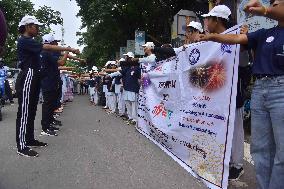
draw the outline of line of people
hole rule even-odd
[[[80,54],[80,50],[69,47],[62,47],[58,46],[59,40],[56,40],[52,34],[43,35],[43,42],[41,43],[35,40],[39,33],[39,28],[42,24],[33,16],[28,15],[23,17],[19,24],[19,29],[20,37],[17,44],[17,50],[20,72],[17,78],[16,85],[16,91],[19,105],[17,114],[16,125],[16,138],[18,153],[20,155],[28,157],[37,157],[38,153],[31,147],[44,147],[48,145],[47,143],[36,140],[34,134],[34,122],[37,110],[40,90],[42,90],[43,101],[42,108],[42,119],[41,123],[42,127],[41,135],[56,136],[59,128],[55,126],[62,126],[61,122],[55,119],[54,112],[56,110],[62,111],[62,103],[67,92],[64,88],[69,86],[65,83],[69,81],[64,76],[60,74],[59,66],[63,66],[68,58],[79,60],[81,59],[72,56],[68,53]]]
[[[270,7],[265,7],[257,0],[251,0],[246,7],[245,11],[254,15],[263,16],[279,21],[278,26],[270,29],[262,29],[252,33],[248,33],[248,28],[243,26],[239,35],[231,35],[221,34],[229,27],[231,12],[227,6],[223,5],[219,5],[215,7],[207,14],[202,15],[206,21],[209,34],[204,34],[203,29],[201,24],[197,22],[191,22],[187,28],[187,38],[189,43],[200,41],[213,41],[228,44],[242,44],[242,50],[240,53],[240,72],[249,62],[253,62],[252,67],[252,74],[255,81],[251,98],[251,114],[252,118],[251,123],[252,134],[251,143],[251,152],[255,165],[257,184],[258,189],[275,189],[284,188],[284,143],[282,135],[284,134],[283,123],[283,84],[284,71],[283,73],[284,53],[284,0],[272,0]],[[102,82],[103,91],[106,101],[104,108],[109,109],[108,113],[113,113],[118,109],[118,115],[127,116],[128,123],[136,124],[137,120],[137,95],[140,87],[141,71],[143,76],[143,70],[149,70],[155,67],[156,62],[176,55],[190,44],[186,44],[179,48],[173,48],[168,44],[161,47],[157,47],[151,42],[147,42],[144,46],[146,58],[135,58],[133,52],[128,52],[123,59],[115,62],[108,62],[105,69],[100,73],[95,72],[96,77],[101,78],[101,82],[95,82],[99,87]],[[236,112],[229,176],[229,180],[238,180],[243,173],[244,143],[243,115],[244,97],[245,88],[244,83],[250,83],[250,77],[246,74],[239,73],[238,87],[236,99]],[[98,87],[95,87],[97,91],[91,94],[99,94]],[[116,91],[116,86],[121,89]],[[121,102],[121,98],[124,101],[125,105]]]

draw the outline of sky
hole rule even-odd
[[[81,19],[77,17],[76,16],[79,10],[79,8],[76,3],[75,0],[69,1],[71,0],[30,0],[35,4],[35,8],[38,10],[39,6],[43,6],[45,5],[50,7],[54,10],[61,12],[61,15],[63,19],[64,23],[63,25],[65,30],[65,37],[64,35],[65,44],[74,48],[78,48],[82,51],[83,47],[79,47],[77,43],[78,37],[77,37],[75,32],[80,31],[81,23]],[[62,36],[61,27],[60,25],[57,26],[53,25],[51,26],[52,30],[56,33],[54,35],[56,38],[61,40]]]

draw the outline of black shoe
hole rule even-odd
[[[48,130],[57,132],[57,131],[61,130],[60,129],[52,125],[50,125],[48,129]]]
[[[37,141],[39,140],[33,140],[35,141],[27,142],[27,146],[34,147],[44,147],[48,146],[48,144],[43,142]]]
[[[52,131],[48,129],[46,130],[42,130],[41,135],[52,136],[57,136],[57,133],[54,131]]]
[[[54,113],[53,116],[55,117],[59,117],[61,115],[57,113]]]
[[[30,148],[27,147],[22,150],[18,150],[18,152],[17,153],[22,156],[29,157],[38,157],[39,154],[35,151]]]
[[[58,120],[54,120],[52,123],[53,125],[62,126],[62,122]]]
[[[130,122],[131,125],[136,125],[138,123],[136,121],[132,120]]]
[[[229,180],[239,180],[239,179],[244,173],[244,172],[243,168],[238,169],[234,167],[231,167],[229,171]]]

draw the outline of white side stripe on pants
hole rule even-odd
[[[23,120],[25,116],[24,117],[25,111],[25,95],[26,97],[25,92],[27,90],[25,90],[27,86],[27,84],[30,78],[30,71],[28,71],[24,84],[23,88],[22,101],[21,120],[20,130],[19,135],[21,150],[24,148],[23,137],[22,138],[23,128],[24,130],[23,126],[23,122],[25,122],[25,120]]]
[[[29,70],[26,77],[23,88],[23,94],[22,111],[21,119],[20,134],[20,143],[21,149],[24,149],[26,145],[25,142],[25,138],[27,123],[28,116],[29,114],[29,109],[28,111],[29,105],[29,100],[31,85],[32,80],[33,76],[33,71],[34,70],[30,69]]]

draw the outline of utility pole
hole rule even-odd
[[[65,30],[62,22],[61,32],[62,32],[61,46],[65,46],[66,45],[64,39],[65,34]]]

